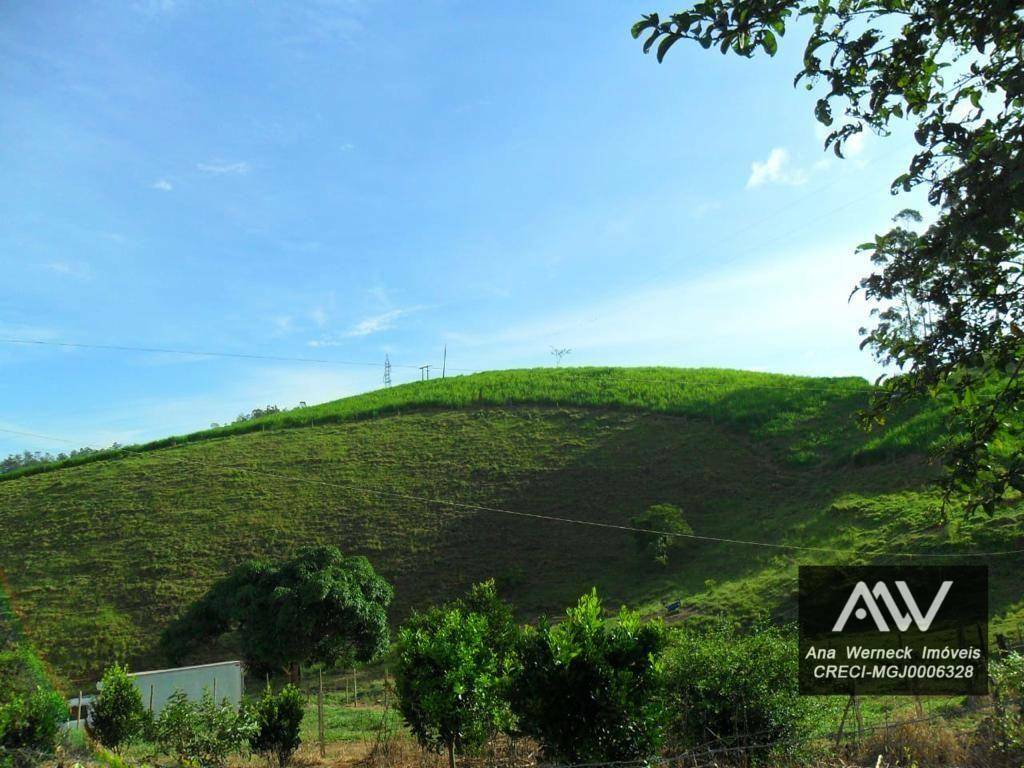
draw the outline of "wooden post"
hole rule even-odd
[[[321,759],[325,757],[325,743],[323,715],[323,689],[322,668],[319,672],[319,681],[317,705],[318,715],[318,732],[320,755]]]
[[[358,698],[357,685],[356,670],[354,666],[352,669],[353,695],[353,705],[358,707]]]
[[[847,702],[843,712],[836,736],[835,749],[838,752],[840,745],[847,716],[850,708],[853,702],[852,694]]]
[[[212,686],[212,697],[215,705],[217,700],[217,680],[214,676]]]
[[[82,707],[83,693],[81,690],[79,691],[78,704],[76,714],[76,730],[81,730],[81,713]]]
[[[154,684],[151,684],[150,688],[149,697],[149,712],[152,716],[153,710],[154,686]]]

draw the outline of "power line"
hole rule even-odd
[[[211,350],[191,350],[143,346],[83,343],[49,340],[14,338],[0,338],[0,343],[9,344],[47,346],[110,351],[151,353],[181,355],[197,357],[211,357],[260,360],[282,362],[294,362],[371,367],[377,368],[380,364],[376,362],[353,361],[328,358],[320,358],[228,352]],[[410,368],[417,368],[420,366],[410,365],[392,364],[393,367]]]
[[[262,469],[232,464],[223,464],[180,456],[184,461],[210,468],[260,475],[282,481],[315,485],[452,508],[603,529],[662,536],[714,543],[823,554],[882,557],[931,558],[978,557],[998,557],[1024,554],[1024,549],[983,552],[915,552],[880,550],[856,550],[789,544],[674,532],[546,514],[528,512],[453,500],[421,496],[351,483],[345,483],[278,473]],[[125,454],[144,456],[145,452],[123,447],[116,449]]]
[[[0,432],[16,435],[26,436],[51,441],[77,445],[81,445],[81,441],[75,441],[63,438],[56,437],[30,432],[4,428],[0,428]]]
[[[357,366],[379,368],[380,363],[319,358],[281,356],[215,351],[198,351],[130,345],[112,345],[15,338],[0,338],[0,343],[16,345],[32,345],[112,351],[183,355],[197,357],[212,357]],[[630,378],[650,380],[669,385],[680,384],[696,387],[704,386],[704,382],[674,382],[661,375],[640,372],[635,369],[656,368],[661,366],[616,367],[612,366],[587,366],[592,369],[584,373],[580,368],[540,369],[558,371],[557,376],[565,378],[592,379],[603,375],[606,369],[625,370]],[[743,383],[737,389],[784,389],[834,392],[847,390],[867,393],[873,389],[870,385],[862,387],[845,387],[841,385],[819,385],[812,381],[790,385]],[[478,368],[460,368],[448,367],[447,370],[470,374],[502,373],[528,369],[509,369],[490,371]],[[390,367],[420,370],[422,378],[423,365],[390,363]],[[684,371],[693,369],[678,369],[684,377]],[[714,386],[714,382],[708,382],[706,386]]]
[[[640,527],[528,512],[452,500],[421,496],[351,483],[344,483],[284,474],[241,465],[215,463],[202,459],[186,457],[181,457],[184,461],[210,468],[260,475],[277,480],[315,485],[458,509],[496,514],[633,533],[639,533],[709,542],[815,553],[882,557],[939,558],[962,557],[992,557],[1024,554],[1024,549],[983,552],[960,552],[938,553],[888,551],[884,550],[847,550],[835,548],[774,543],[770,542],[664,531]],[[143,452],[122,448],[121,452],[141,456]]]

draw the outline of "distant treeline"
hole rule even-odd
[[[290,408],[282,408],[276,405],[268,405],[263,408],[256,408],[247,413],[241,413],[230,423],[239,424],[255,420],[265,416],[276,414],[289,412]],[[210,427],[215,429],[223,426],[219,423],[213,422]],[[298,408],[305,408],[307,404],[303,401],[298,404]]]
[[[26,450],[20,453],[10,454],[0,462],[0,474],[23,468],[63,461],[74,458],[83,457],[109,450],[117,450],[122,446],[115,442],[109,448],[100,449],[85,447],[70,451],[53,454],[48,452],[30,451]]]
[[[83,458],[97,454],[119,450],[123,447],[121,443],[115,442],[106,448],[96,448],[84,447],[67,452],[53,453],[27,450],[9,455],[0,462],[0,474],[8,473],[15,470],[56,463],[78,458]],[[247,413],[241,413],[230,423],[239,424],[255,420],[265,416],[287,413],[290,409],[280,407],[276,405],[268,405],[263,408],[255,408]],[[218,428],[223,426],[217,423],[213,423],[210,428]],[[298,407],[302,408],[306,407],[306,402],[300,402]]]

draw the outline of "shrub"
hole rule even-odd
[[[257,727],[245,710],[237,711],[226,699],[218,705],[207,690],[198,702],[192,702],[182,691],[176,691],[169,699],[154,722],[153,735],[160,752],[174,758],[182,765],[198,765],[204,768],[224,768],[231,753],[244,752]]]
[[[396,652],[397,660],[395,675],[400,711],[419,742],[427,748],[447,750],[450,767],[454,768],[456,749],[476,748],[499,729],[508,727],[510,714],[504,692],[515,649],[516,628],[509,607],[497,598],[494,582],[490,581],[474,587],[464,599],[413,616],[400,631]]]
[[[116,664],[106,670],[103,676],[99,692],[92,705],[86,724],[88,734],[102,745],[117,752],[125,745],[141,737],[146,718],[146,711],[143,705],[141,693],[128,676],[126,668]]]
[[[634,533],[636,545],[640,553],[647,556],[660,565],[664,566],[668,564],[670,553],[684,548],[692,541],[684,537],[693,534],[693,529],[686,521],[681,510],[675,506],[667,504],[657,504],[650,507],[644,512],[632,518],[631,522],[634,527],[654,531],[664,532],[661,534],[638,532]]]
[[[637,614],[622,609],[616,621],[604,622],[598,594],[594,590],[567,611],[566,620],[554,627],[542,622],[536,630],[527,629],[520,648],[520,667],[513,682],[511,700],[522,731],[540,742],[547,758],[567,762],[593,761],[624,761],[653,756],[660,742],[664,711],[661,695],[658,658],[664,646],[665,632],[660,623],[642,623]]]
[[[252,751],[262,755],[269,761],[275,759],[280,768],[284,768],[301,743],[300,732],[304,711],[303,698],[297,687],[288,685],[275,695],[268,686],[262,698],[251,707],[250,716],[255,725],[255,730],[248,740]]]
[[[698,747],[736,747],[749,758],[757,757],[758,745],[791,740],[809,726],[814,704],[812,699],[800,696],[798,690],[798,651],[794,640],[775,627],[759,624],[746,634],[723,621],[700,629],[685,629],[674,633],[665,659],[666,693],[671,716],[668,732],[674,749],[690,749]]]
[[[1014,651],[998,661],[992,661],[989,666],[989,672],[991,677],[995,710],[986,726],[993,750],[998,754],[1024,762],[1024,656]]]
[[[952,766],[963,765],[968,757],[966,751],[949,725],[939,721],[926,722],[898,721],[886,727],[872,729],[858,747],[859,760],[865,764],[873,763],[881,755],[885,764],[897,766]]]
[[[0,703],[0,749],[14,753],[12,762],[16,765],[32,765],[38,763],[37,756],[29,753],[53,753],[61,724],[67,720],[67,705],[58,693],[39,686],[32,693],[11,695],[6,702]],[[0,754],[0,765],[4,761]]]

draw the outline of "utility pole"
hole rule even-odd
[[[442,379],[446,378],[445,377],[446,369],[446,353],[447,349],[445,344],[443,351],[442,374]]]
[[[390,387],[392,382],[391,379],[391,365],[388,354],[386,354],[385,359],[384,368],[383,383],[385,387]]]
[[[421,381],[428,381],[430,377],[429,375],[430,367],[429,363],[428,365],[424,365],[420,366],[421,374]]]

